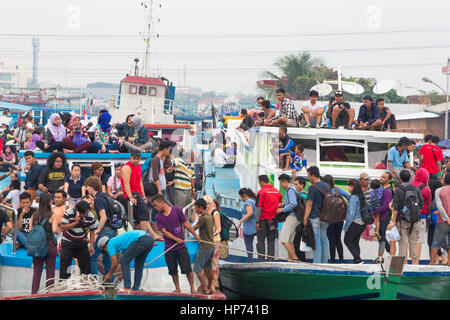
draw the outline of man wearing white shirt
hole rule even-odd
[[[321,103],[318,102],[318,92],[314,90],[311,90],[310,95],[310,99],[304,103],[302,107],[303,117],[302,123],[306,128],[320,126],[323,113],[324,115],[324,108]]]
[[[228,161],[229,163],[227,156],[224,151],[222,146],[220,145],[215,149],[214,154],[214,166],[220,168],[227,167]]]

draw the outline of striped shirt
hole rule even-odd
[[[69,230],[63,232],[62,236],[62,240],[70,242],[87,242],[87,230],[94,230],[98,228],[98,223],[95,217],[91,211],[89,211],[88,215],[80,220],[78,225]],[[61,225],[66,225],[75,222],[75,209],[70,209],[66,211],[61,222]]]
[[[176,189],[187,190],[192,190],[191,179],[195,179],[195,171],[193,167],[180,158],[176,158],[172,160],[172,164],[175,168],[175,173],[174,186]]]

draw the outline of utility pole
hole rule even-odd
[[[449,102],[449,84],[450,66],[450,58],[447,59],[446,76],[446,80],[447,78],[446,85],[446,103],[445,122],[445,131],[444,136],[446,141],[448,138],[448,120]]]

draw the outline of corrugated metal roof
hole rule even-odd
[[[161,79],[157,78],[138,77],[136,76],[128,76],[121,80],[123,81],[120,82],[126,82],[142,84],[157,85],[161,86],[165,86],[165,84]]]

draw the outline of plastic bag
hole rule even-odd
[[[391,230],[386,232],[386,236],[389,241],[399,241],[401,237],[399,232],[397,228],[397,227],[394,226]]]
[[[300,251],[308,252],[309,251],[313,251],[311,247],[306,244],[305,242],[301,241],[300,247]]]

